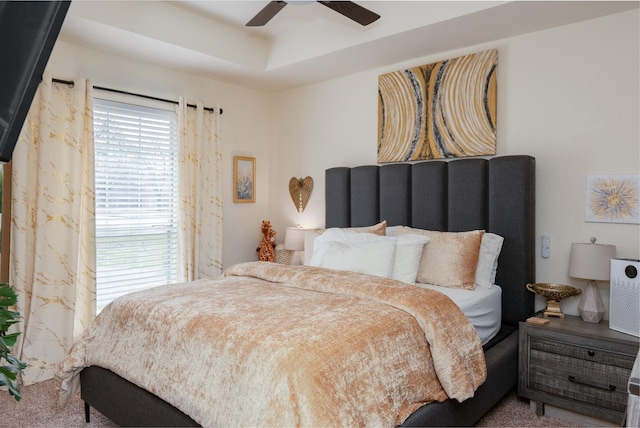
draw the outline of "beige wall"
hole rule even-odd
[[[377,114],[377,76],[381,73],[493,48],[499,49],[498,88],[498,155],[531,154],[537,158],[537,236],[543,233],[551,234],[551,258],[537,258],[537,280],[582,286],[582,282],[567,277],[567,263],[571,242],[586,242],[595,235],[600,243],[617,244],[619,257],[640,258],[639,225],[584,223],[585,178],[589,174],[640,173],[639,100],[639,14],[637,10],[594,20],[413,60],[388,67],[275,94],[265,94],[201,77],[59,42],[48,66],[55,78],[90,77],[94,84],[175,99],[182,94],[190,101],[203,100],[207,105],[220,104],[224,109],[222,124],[224,179],[224,265],[255,259],[261,219],[270,219],[278,231],[278,241],[283,241],[285,226],[300,224],[307,227],[324,225],[324,170],[329,167],[374,164],[376,160]],[[257,157],[257,202],[253,204],[233,204],[231,191],[232,159],[234,155]],[[309,175],[315,179],[315,189],[305,212],[298,215],[288,194],[288,181],[292,176],[303,177]],[[576,313],[577,297],[563,302],[565,312]],[[608,303],[608,284],[601,284],[601,289]]]
[[[498,155],[529,154],[537,158],[537,282],[554,282],[582,286],[584,282],[567,277],[567,266],[571,242],[588,242],[591,236],[597,237],[599,243],[616,244],[618,257],[640,258],[639,225],[584,222],[585,184],[587,174],[640,174],[639,97],[639,13],[635,10],[598,19],[423,58],[385,68],[280,93],[273,96],[272,156],[270,174],[271,189],[270,216],[278,231],[283,231],[286,226],[298,224],[307,227],[324,226],[324,169],[335,166],[351,166],[376,163],[377,112],[377,76],[381,73],[493,48],[499,49],[498,82]],[[287,192],[287,183],[292,176],[303,177],[309,175],[315,179],[315,189],[305,212],[298,215]],[[545,260],[539,256],[539,238],[542,233],[551,235],[551,257]],[[563,301],[564,312],[577,314],[578,297]],[[608,282],[599,286],[608,307]]]

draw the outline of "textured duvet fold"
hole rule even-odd
[[[64,405],[79,388],[79,371],[91,365],[104,367],[165,400],[204,426],[393,426],[399,424],[411,413],[425,403],[453,398],[462,401],[470,397],[486,377],[484,354],[474,328],[449,298],[435,291],[369,275],[303,266],[288,266],[264,262],[249,262],[230,267],[220,278],[159,287],[119,298],[106,307],[74,345],[60,365],[57,375],[60,389],[60,404]]]

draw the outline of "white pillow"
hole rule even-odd
[[[319,228],[317,229],[309,229],[305,232],[304,247],[304,265],[308,265],[313,254],[313,245],[314,239],[322,234],[326,230]],[[361,227],[344,228],[344,230],[357,231],[355,232],[371,233],[383,236],[385,235],[386,227],[386,219],[374,225]]]
[[[397,241],[392,276],[392,278],[406,283],[415,284],[421,261],[422,255],[425,245],[429,241],[429,237],[422,235],[406,234],[397,236]]]
[[[333,240],[319,241],[317,237],[314,243],[314,250],[309,264],[313,266],[364,273],[384,277],[389,277],[393,269],[393,262],[395,250],[395,238],[384,240],[386,241],[364,241],[351,244]]]
[[[497,273],[498,260],[504,240],[504,238],[496,234],[490,233],[485,233],[482,238],[478,263],[475,274],[475,281],[476,285],[489,288],[495,283],[496,271]]]
[[[429,238],[425,236],[413,234],[402,235],[397,237],[381,236],[369,233],[363,233],[345,229],[331,228],[313,240],[314,252],[310,261],[310,265],[343,270],[349,270],[387,277],[408,283],[414,284],[416,279],[424,246],[428,242]],[[394,248],[388,260],[379,260],[387,254],[390,244]],[[326,245],[332,242],[337,242],[343,245]],[[333,250],[336,254],[326,254]],[[381,266],[371,266],[377,263]]]

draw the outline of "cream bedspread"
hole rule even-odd
[[[305,266],[288,266],[264,262],[249,262],[230,267],[220,278],[159,287],[119,298],[103,310],[61,363],[56,377],[60,387],[60,404],[64,405],[79,388],[79,371],[91,365],[104,367],[157,395],[205,426],[392,426],[402,423],[407,416],[425,403],[453,398],[462,401],[470,397],[486,377],[484,354],[474,328],[450,299],[438,292],[379,277]]]

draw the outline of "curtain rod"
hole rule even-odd
[[[170,103],[178,105],[180,103],[178,101],[172,100],[141,94],[115,89],[98,86],[93,86],[94,89],[138,97],[152,100]],[[75,82],[71,80],[65,80],[53,78],[53,82],[57,83],[66,84],[71,87],[75,86]],[[216,110],[211,107],[204,107],[204,110],[208,111],[212,113]],[[189,104],[188,102],[187,106],[193,108],[198,107],[194,104]],[[223,114],[223,110],[224,109],[220,108],[220,114]]]

